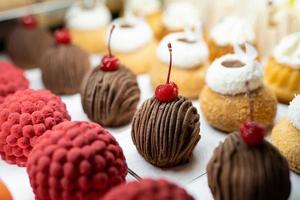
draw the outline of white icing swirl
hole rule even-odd
[[[291,122],[293,126],[299,130],[300,130],[300,95],[297,95],[290,103],[289,107],[288,108],[288,118],[290,122]]]
[[[215,25],[211,31],[210,35],[213,41],[217,44],[221,46],[240,44],[242,44],[246,42],[254,43],[255,37],[255,33],[251,24],[247,21],[238,17],[230,16],[229,16],[220,21],[216,26]]]
[[[144,20],[131,16],[131,17],[120,18],[115,20],[112,22],[116,27],[112,37],[111,44],[111,49],[116,51],[123,52],[131,52],[136,50],[144,46],[148,43],[152,41],[153,37],[153,33],[151,28],[150,27]],[[108,41],[108,38],[111,27],[107,30],[106,37],[106,41]]]
[[[293,68],[298,69],[300,69],[300,33],[298,32],[299,33],[294,33],[287,36],[281,40],[275,48],[273,52],[273,55],[277,62],[282,64],[286,64]]]
[[[104,5],[100,3],[96,4],[96,6],[88,9],[83,8],[79,3],[76,3],[69,9],[66,15],[66,17],[67,27],[71,29],[86,30],[91,30],[96,28],[103,27],[107,26],[111,20],[111,16],[109,11]]]
[[[161,6],[161,2],[158,0],[129,0],[127,4],[128,9],[137,14],[142,16],[154,13],[160,10]]]
[[[246,93],[249,88],[250,92],[251,91],[255,90],[263,85],[263,75],[261,65],[260,63],[256,61],[255,56],[249,56],[246,54],[241,54],[240,50],[234,54],[228,54],[219,58],[215,60],[209,68],[206,75],[206,82],[207,86],[216,92],[226,95],[234,95],[242,93]],[[234,61],[239,61],[242,66],[237,67],[231,66],[224,66],[226,62],[230,65],[230,62]],[[250,48],[250,47],[246,45],[246,48]],[[248,88],[247,87],[247,81],[248,83]]]
[[[179,33],[172,33],[164,37],[160,43],[157,49],[157,55],[158,57],[163,63],[168,64],[169,62],[169,52],[167,46],[167,45],[170,41],[172,43],[172,47],[173,59],[174,66],[181,68],[192,68],[198,66],[206,61],[208,56],[208,49],[206,43],[202,40],[199,39],[199,37],[188,36],[187,33],[181,32]],[[182,39],[187,39],[187,43],[186,41],[182,41]]]
[[[190,3],[181,1],[182,2],[175,2],[169,5],[165,11],[163,15],[163,25],[169,29],[174,30],[182,29],[187,26],[192,27],[193,27],[200,23],[200,14],[196,8]]]

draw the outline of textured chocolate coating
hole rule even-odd
[[[125,66],[120,66],[118,70],[105,72],[98,67],[94,68],[85,78],[82,84],[81,93],[82,105],[85,112],[91,120],[100,124],[104,126],[115,127],[125,125],[129,123],[132,119],[137,107],[140,97],[140,91],[137,83],[136,76],[129,70]]]
[[[154,97],[151,98],[145,101],[141,107],[136,113],[133,120],[132,135],[132,139],[138,151],[147,161],[156,166],[163,168],[173,167],[184,163],[188,162],[196,145],[200,139],[200,128],[199,115],[195,107],[193,107],[192,103],[184,97],[179,96],[176,100],[168,103],[161,102]]]
[[[208,183],[215,200],[265,200],[269,199],[276,200],[285,200],[289,197],[291,186],[289,176],[289,171],[288,164],[284,157],[279,152],[276,148],[266,141],[261,145],[253,147],[247,145],[237,133],[232,133],[214,151],[213,155],[207,166]]]
[[[39,59],[40,61],[41,56],[45,51],[49,47],[54,44],[54,41],[50,33],[49,33],[43,29],[39,28],[30,29],[22,27],[20,24],[11,34],[9,38],[7,44],[7,51],[9,55],[15,64],[23,68],[30,68],[37,67]]]
[[[89,55],[79,47],[72,45],[56,45],[46,50],[41,59],[39,63],[42,73],[42,79],[45,86],[53,92],[57,94],[73,94],[79,92],[81,84],[85,75],[90,69]]]

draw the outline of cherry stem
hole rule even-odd
[[[170,54],[170,58],[169,67],[167,81],[166,83],[168,84],[170,79],[171,70],[172,64],[172,47],[171,43],[168,43],[168,49]]]
[[[251,97],[250,87],[249,85],[249,81],[246,81],[246,94],[248,98],[249,108],[249,115],[250,121],[253,121],[253,105]]]
[[[110,45],[112,34],[115,28],[115,25],[112,25],[109,36],[108,45],[109,57],[112,57],[111,49]]]

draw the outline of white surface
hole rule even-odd
[[[117,129],[109,129],[110,131],[116,138],[122,147],[126,157],[129,168],[133,170],[137,174],[142,177],[163,177],[183,186],[197,199],[211,200],[212,198],[207,184],[206,169],[206,165],[211,155],[214,148],[218,145],[220,141],[223,141],[226,135],[213,129],[206,123],[202,114],[201,115],[201,139],[194,152],[193,158],[189,164],[174,169],[164,170],[154,167],[146,162],[142,158],[137,152],[131,141],[130,133],[131,129],[130,125]],[[13,195],[15,200],[33,200],[34,198],[30,187],[28,178],[25,169],[10,165],[0,160],[0,177],[8,186]],[[77,93],[76,95],[62,97],[63,101],[67,104],[67,108],[73,120],[87,120],[86,116],[83,112],[80,101],[80,97]],[[148,75],[138,76],[138,80],[142,93],[142,95],[140,103],[153,95],[150,85],[150,81]],[[30,82],[32,88],[37,89],[44,88],[40,78],[40,70],[27,70],[26,75]],[[290,200],[300,200],[300,176],[291,172],[292,190]],[[283,105],[279,105],[276,121],[285,116],[287,111],[287,106]],[[193,101],[194,104],[199,111],[199,102]],[[96,57],[94,57],[93,62],[95,64],[100,60]],[[129,175],[127,179],[132,181],[133,177]]]

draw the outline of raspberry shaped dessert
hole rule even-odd
[[[114,189],[105,196],[103,200],[121,200],[119,199],[126,200],[194,200],[194,198],[190,195],[182,188],[174,184],[162,179],[155,180],[149,179],[143,179],[140,181],[136,181],[128,183],[124,185],[119,186]]]
[[[40,137],[29,156],[27,164],[27,170],[36,200],[99,200],[111,189],[116,186],[125,182],[125,178],[127,174],[127,164],[121,148],[112,135],[98,124],[89,122],[73,122],[67,121],[58,125]]]
[[[0,61],[0,104],[4,102],[5,97],[14,93],[19,90],[23,90],[27,89],[29,84],[27,79],[25,78],[23,70],[15,67],[14,65],[3,61]]]
[[[46,90],[36,90],[26,89],[28,90],[18,91],[12,95],[8,96],[0,106],[0,155],[5,161],[11,164],[16,164],[19,166],[25,166],[27,159],[29,153],[33,147],[38,137],[44,134],[47,130],[51,130],[53,126],[70,119],[65,105],[59,97]]]

